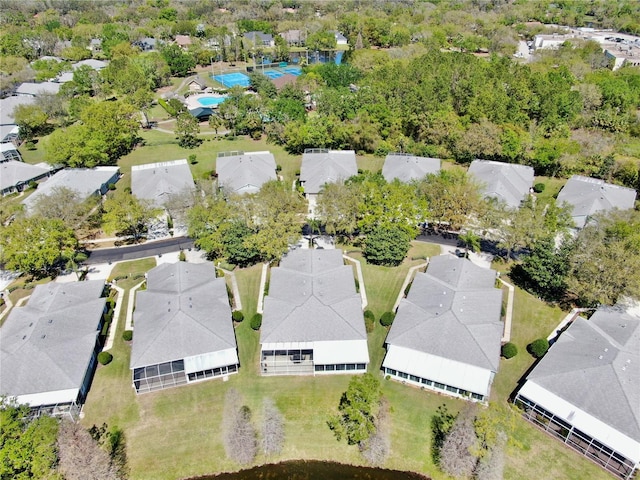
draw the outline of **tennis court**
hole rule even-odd
[[[249,81],[249,77],[242,73],[236,72],[232,73],[216,75],[212,78],[218,82],[228,88],[236,86],[248,87],[250,83]]]

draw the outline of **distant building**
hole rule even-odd
[[[224,278],[216,278],[215,269],[212,263],[178,263],[159,265],[147,273],[147,289],[136,294],[134,315],[135,329],[130,364],[135,392],[140,394],[187,384],[216,377],[225,377],[238,371],[239,362],[231,312]]]
[[[32,181],[37,181],[43,179],[51,174],[51,167],[45,164],[35,165],[28,164],[21,161],[16,161],[13,160],[0,163],[0,194],[4,196],[11,193],[23,191],[26,186]]]
[[[28,213],[40,197],[47,195],[51,195],[58,188],[64,187],[78,192],[80,198],[87,199],[93,195],[104,195],[108,190],[109,184],[116,183],[120,176],[119,167],[96,167],[92,169],[64,169],[51,176],[47,181],[41,183],[36,191],[22,201]]]
[[[305,42],[304,36],[304,32],[301,30],[288,30],[279,34],[287,43],[290,46],[304,46]]]
[[[157,48],[158,42],[155,38],[149,37],[145,37],[132,43],[132,45],[139,48],[142,52],[152,51]]]
[[[571,214],[577,229],[583,228],[592,216],[597,213],[611,211],[615,209],[626,210],[634,207],[637,192],[633,189],[607,183],[604,180],[574,175],[567,182],[557,196],[557,204],[561,205],[565,202],[573,208]]]
[[[436,174],[440,171],[441,163],[441,159],[415,156],[410,154],[402,153],[391,153],[386,156],[382,170],[382,174],[387,181],[391,182],[395,179],[405,182],[422,179],[429,174]]]
[[[98,53],[102,51],[102,40],[99,38],[92,38],[90,42],[88,47],[87,47],[93,54]]]
[[[205,80],[198,76],[196,76],[196,77],[187,83],[190,92],[200,92],[206,89],[207,85]]]
[[[306,149],[302,157],[302,161],[300,173],[300,181],[301,185],[304,189],[304,194],[308,201],[310,215],[314,215],[318,197],[324,185],[330,183],[343,182],[358,173],[355,153],[352,149],[343,151],[323,149]]]
[[[7,143],[11,142],[17,144],[19,140],[19,128],[15,122],[14,113],[16,107],[20,105],[30,105],[36,102],[35,97],[31,96],[11,96],[6,98],[0,99],[0,143]]]
[[[176,35],[175,38],[175,42],[181,49],[185,50],[192,45],[192,41],[190,36],[188,35]]]
[[[274,47],[275,45],[274,39],[272,35],[259,31],[252,31],[244,33],[243,37],[251,43],[244,48],[249,48],[255,46]]]
[[[257,193],[264,183],[277,179],[276,172],[276,165],[274,155],[268,151],[250,152],[241,152],[220,152],[217,157],[216,164],[216,170],[218,177],[218,186],[227,194],[234,194]]]
[[[529,373],[524,384],[515,397],[515,405],[520,408],[525,418],[616,476],[625,480],[634,478],[640,466],[640,346],[640,310],[601,307],[587,320],[579,317],[562,333],[539,363]]]
[[[46,412],[53,415],[70,415],[76,418],[88,392],[96,365],[98,353],[101,349],[100,334],[103,325],[106,301],[103,295],[105,281],[96,280],[80,282],[50,283],[35,286],[26,306],[15,306],[0,329],[0,362],[2,366],[2,381],[0,385],[0,395],[15,397],[19,403],[28,404],[32,409]]]
[[[369,362],[367,339],[360,295],[356,291],[352,267],[344,264],[341,250],[299,249],[290,252],[281,259],[280,266],[271,270],[268,295],[264,298],[264,311],[260,337],[261,359],[261,371],[263,375],[306,375],[352,373],[365,373]]]
[[[287,85],[292,85],[297,82],[298,76],[291,74],[287,73],[279,77],[272,79],[271,80],[275,87],[279,91]]]
[[[485,403],[489,400],[491,385],[498,369],[503,328],[501,320],[502,290],[495,288],[496,272],[476,265],[468,260],[451,255],[440,255],[430,259],[426,273],[417,273],[406,298],[402,300],[391,328],[385,341],[387,352],[382,365],[385,375],[400,381],[448,395]]]
[[[72,64],[72,68],[75,70],[83,66],[88,66],[94,70],[98,71],[104,68],[108,65],[108,62],[94,59],[86,59]]]
[[[468,174],[481,184],[481,190],[485,197],[494,198],[505,203],[509,208],[518,208],[522,202],[529,194],[533,184],[534,178],[534,171],[532,167],[523,165],[492,161],[480,160],[474,160],[469,167]]]
[[[195,190],[195,185],[190,168],[186,159],[133,166],[131,167],[131,188],[132,194],[138,198],[147,200],[157,207],[163,207],[172,195],[183,193]]]
[[[336,40],[336,44],[339,46],[342,45],[346,45],[348,44],[348,40],[347,39],[341,32],[335,31],[334,33],[333,31]]]

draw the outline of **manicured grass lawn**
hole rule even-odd
[[[537,198],[546,201],[556,197],[559,192],[566,182],[568,180],[563,178],[549,177],[539,176],[534,178],[534,185],[538,183],[543,183],[545,186],[545,191],[536,194]]]

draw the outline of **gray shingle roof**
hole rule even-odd
[[[269,34],[259,31],[252,31],[244,33],[244,37],[253,42],[257,42],[258,40],[263,43],[269,43],[273,41],[273,35]]]
[[[85,65],[90,67],[95,70],[100,70],[104,68],[108,65],[108,62],[103,61],[94,59],[86,59],[73,64],[72,67],[74,70],[80,67]]]
[[[0,190],[3,190],[9,187],[17,185],[19,183],[26,183],[51,171],[51,166],[39,165],[32,165],[17,161],[8,161],[6,162],[0,163]]]
[[[0,125],[14,125],[15,123],[13,113],[15,109],[18,105],[29,105],[35,103],[35,98],[30,96],[11,96],[0,100]]]
[[[441,160],[436,158],[421,157],[407,154],[388,154],[385,160],[382,170],[382,174],[389,183],[396,178],[403,182],[407,182],[411,180],[416,180],[424,178],[428,174],[434,174],[439,172],[441,165]]]
[[[146,199],[150,201],[155,205],[159,207],[164,205],[171,195],[187,191],[193,191],[195,187],[191,171],[189,167],[186,159],[180,160],[133,166],[131,170],[131,184],[132,194],[141,199]]]
[[[60,89],[60,84],[55,82],[48,82],[36,83],[26,82],[19,85],[16,89],[16,93],[19,94],[35,96],[42,94],[57,94]]]
[[[248,152],[243,154],[231,156],[218,157],[216,161],[216,169],[218,176],[219,185],[229,193],[254,193],[258,192],[262,185],[267,182],[272,180],[276,180],[276,164],[273,154],[265,151],[263,152]]]
[[[386,343],[399,346],[492,370],[497,372],[499,362],[501,338],[503,327],[500,319],[502,292],[494,286],[496,275],[495,271],[477,266],[467,260],[450,255],[444,255],[431,258],[427,271],[416,275],[407,298],[402,300],[393,324],[386,339]]]
[[[344,181],[357,174],[357,167],[355,153],[353,150],[341,151],[329,150],[329,151],[317,153],[309,153],[305,152],[302,157],[302,161],[300,175],[300,181],[304,183],[304,187],[305,193],[316,194],[320,192],[323,186],[327,183],[332,183]]]
[[[147,291],[137,292],[134,316],[135,333],[130,365],[131,369],[228,349],[236,349],[236,343],[225,282],[224,278],[215,278],[215,269],[211,263],[197,264],[178,262],[173,264],[162,264],[149,271],[147,275]]]
[[[269,292],[264,301],[264,311],[260,343],[329,341],[366,339],[360,295],[356,292],[352,267],[344,265],[341,250],[305,250],[299,249],[291,252],[282,259],[280,266],[271,270]]]
[[[623,210],[633,208],[636,196],[636,191],[630,188],[609,184],[599,179],[575,175],[570,178],[559,193],[557,199],[558,204],[566,202],[573,207],[572,216],[577,228],[583,228],[590,216],[598,212],[609,211],[616,208]]]
[[[614,308],[601,308],[588,320],[577,318],[552,346],[548,352],[527,378],[596,418],[640,442],[640,317]]]
[[[91,281],[68,283],[50,283],[36,286],[26,306],[14,307],[0,331],[0,344],[2,372],[0,383],[0,394],[16,396],[70,389],[80,389],[92,356],[99,332],[98,328],[106,299],[101,297],[105,281],[95,280]]]
[[[529,192],[534,180],[534,171],[532,167],[522,165],[491,161],[481,160],[474,160],[469,167],[468,173],[473,176],[476,180],[482,184],[482,191],[486,197],[492,197],[503,201],[510,207],[515,208],[519,207],[522,201]]]
[[[41,183],[36,191],[34,192],[22,202],[28,210],[42,195],[49,195],[53,193],[56,188],[64,187],[78,192],[82,198],[87,198],[95,193],[115,175],[119,171],[119,167],[97,167],[93,169],[65,169],[60,171],[55,174],[45,182]]]

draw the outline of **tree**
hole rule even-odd
[[[471,230],[467,230],[467,231],[459,235],[459,240],[463,242],[465,247],[465,257],[468,257],[468,250],[475,252],[480,250],[480,237]]]
[[[475,412],[472,407],[468,407],[459,413],[459,414],[445,438],[440,451],[439,465],[442,470],[449,475],[456,478],[466,477],[470,477],[474,470],[477,460],[476,455],[473,453],[476,448],[477,440],[474,428],[474,422]]]
[[[377,418],[375,420],[375,432],[366,441],[361,443],[360,447],[362,455],[369,464],[379,466],[384,464],[390,453],[390,430],[391,426],[390,411],[390,406],[388,401],[384,398],[382,398],[379,406]]]
[[[65,224],[73,228],[77,228],[87,217],[90,211],[97,202],[97,196],[85,201],[77,191],[62,186],[58,186],[53,188],[49,194],[39,196],[31,207],[32,214],[46,218],[54,218],[62,220]]]
[[[403,229],[395,225],[383,225],[374,228],[371,232],[367,234],[365,241],[365,247],[363,251],[364,256],[368,262],[376,265],[395,266],[399,265],[405,258],[410,246],[410,237]]]
[[[178,115],[176,119],[176,124],[175,133],[178,139],[179,145],[183,148],[195,148],[202,142],[198,137],[200,129],[198,121],[194,116],[187,112],[183,112]]]
[[[503,431],[499,431],[497,435],[498,439],[497,443],[491,447],[487,454],[481,458],[476,467],[474,474],[475,480],[502,480],[505,462],[505,448],[507,441],[507,436]]]
[[[62,268],[68,260],[75,256],[79,245],[73,229],[67,226],[60,219],[31,216],[26,218],[18,218],[0,232],[0,263],[4,264],[6,269],[24,272],[34,276],[45,276],[55,272]]]
[[[358,220],[361,197],[358,188],[342,183],[327,183],[322,188],[322,194],[319,196],[316,208],[316,214],[324,223],[326,232],[330,234],[341,234],[351,238],[357,229]]]
[[[358,444],[367,441],[375,431],[375,420],[381,394],[379,380],[369,373],[359,376],[355,376],[350,380],[347,391],[343,393],[338,408],[340,413],[330,418],[327,423],[339,442],[344,437],[349,445]]]
[[[268,398],[263,398],[263,405],[262,436],[261,445],[263,453],[268,456],[272,455],[276,455],[281,452],[284,442],[285,436],[283,416],[272,399]]]
[[[182,49],[176,44],[171,43],[165,46],[161,51],[161,53],[168,65],[172,76],[176,76],[183,77],[188,75],[189,71],[196,66],[195,58],[190,54],[182,51]]]
[[[596,214],[578,234],[573,251],[569,259],[569,270],[567,278],[568,289],[577,299],[580,304],[593,306],[598,304],[611,305],[616,303],[620,297],[627,296],[640,299],[640,212],[631,210]]]
[[[26,141],[30,141],[34,137],[46,132],[47,128],[48,116],[40,106],[31,104],[29,105],[19,105],[15,108],[13,113],[15,122],[19,127],[20,136]]]
[[[55,478],[55,466],[57,461],[56,448],[56,438],[58,430],[58,423],[54,418],[47,416],[42,416],[35,418],[28,418],[29,407],[25,405],[20,405],[4,397],[0,397],[0,451],[0,480],[21,480],[45,478]]]
[[[140,200],[129,193],[120,191],[108,197],[104,204],[103,224],[105,231],[121,236],[131,236],[137,241],[141,236],[146,231],[151,220],[159,214],[159,210],[155,208],[146,200]]]
[[[216,135],[218,134],[218,130],[224,125],[224,121],[223,120],[220,116],[216,114],[212,114],[209,118],[209,126],[214,129]]]
[[[549,341],[545,338],[540,338],[535,340],[528,345],[527,346],[527,350],[530,354],[536,358],[541,358],[548,351],[549,347]]]
[[[59,468],[65,479],[72,480],[78,480],[90,478],[97,480],[118,480],[122,478],[119,474],[116,466],[112,464],[109,454],[98,445],[89,432],[78,423],[66,420],[61,422],[58,436]]]
[[[245,405],[241,405],[242,400],[239,393],[235,389],[231,389],[226,393],[223,415],[223,427],[222,425],[225,451],[228,457],[232,460],[244,465],[252,462],[257,452],[257,438],[255,429],[251,423],[251,410]]]
[[[431,452],[434,463],[438,464],[440,459],[440,454],[442,446],[448,433],[451,429],[456,419],[456,415],[452,414],[447,408],[446,404],[442,404],[437,408],[436,413],[432,416],[431,421],[432,443]]]

